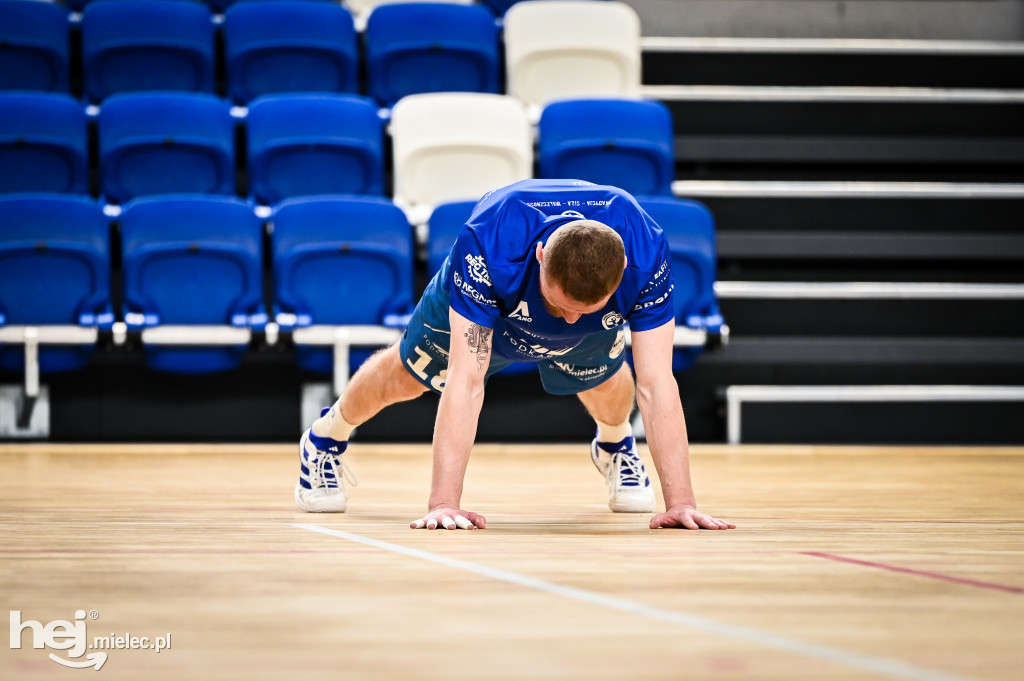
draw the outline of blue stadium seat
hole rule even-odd
[[[0,197],[0,330],[7,326],[75,326],[96,327],[111,324],[109,221],[98,204],[86,197],[57,194],[23,194]],[[66,346],[43,345],[39,350],[40,371],[57,372],[81,368],[87,363],[95,348],[95,344]],[[1,344],[0,349],[0,370],[24,371],[24,352],[21,345]]]
[[[66,92],[68,88],[69,60],[69,42],[66,10],[58,4],[25,0],[1,0],[0,5],[0,90],[33,90]]]
[[[506,10],[519,0],[480,0],[481,4],[489,9],[498,16],[502,16]]]
[[[186,193],[233,194],[235,189],[234,122],[227,103],[211,95],[187,93],[137,93],[112,96],[102,104],[99,116],[99,157],[102,191],[109,201],[122,202],[147,194]]]
[[[499,32],[492,14],[478,5],[440,3],[406,3],[377,6],[370,15],[365,33],[367,68],[370,94],[383,106],[390,106],[406,95],[421,93],[460,91],[498,93],[500,86]]]
[[[86,115],[80,104],[68,95],[38,92],[0,93],[0,192],[61,192],[86,194],[89,190],[88,159],[88,129]]]
[[[206,4],[216,13],[226,13],[227,10],[234,6],[244,2],[247,4],[258,1],[280,2],[282,0],[205,0]],[[287,0],[290,2],[304,2],[315,1],[323,3],[338,4],[338,0]]]
[[[223,13],[230,7],[244,0],[206,0],[205,3],[213,11],[217,13]],[[88,4],[105,0],[62,0],[71,10],[80,11]],[[336,0],[321,0],[319,1],[332,2]],[[204,0],[190,0],[193,1],[201,2]]]
[[[367,325],[398,324],[413,308],[413,247],[412,230],[403,212],[386,198],[320,196],[290,199],[277,206],[273,216],[273,247],[274,293],[276,318],[283,328],[319,325]],[[332,348],[299,345],[297,349],[299,366],[306,370],[324,373],[333,370]],[[350,370],[354,370],[369,354],[355,351],[350,358]]]
[[[207,0],[207,3],[213,11],[220,13],[225,13],[232,5],[237,3],[239,0]]]
[[[92,102],[99,102],[113,93],[144,90],[214,92],[215,53],[214,26],[209,8],[201,3],[172,0],[93,1],[84,8],[82,22],[82,45],[86,95]]]
[[[462,228],[469,218],[477,202],[473,201],[443,203],[434,209],[429,220],[429,234],[427,248],[427,279],[431,279],[441,267]]]
[[[359,56],[358,41],[351,14],[343,6],[330,2],[315,1],[268,0],[263,2],[242,2],[231,6],[225,14],[224,31],[229,95],[240,105],[262,95],[286,92],[316,92],[357,93],[359,88],[358,72]]]
[[[126,205],[120,219],[123,247],[124,317],[130,328],[140,328],[147,364],[154,369],[175,373],[194,374],[228,370],[240,365],[249,340],[231,340],[232,330],[244,333],[267,322],[262,299],[262,224],[245,202],[234,198],[199,195],[143,197]],[[195,343],[176,345],[148,339],[146,332],[184,326]],[[226,330],[227,340],[207,340]]]
[[[658,224],[664,231],[672,254],[672,266],[675,287],[673,293],[677,324],[714,333],[721,333],[724,323],[714,291],[714,283],[717,277],[717,257],[714,219],[707,207],[697,201],[650,197],[640,199],[640,205]],[[676,349],[673,365],[674,371],[688,369],[702,352],[702,348]]]
[[[383,123],[370,100],[352,95],[309,94],[305,95],[273,95],[257,99],[250,106],[247,119],[250,192],[259,203],[272,204],[290,197],[323,194],[383,194]]]
[[[672,196],[671,184],[674,177],[674,137],[671,113],[661,102],[621,99],[562,100],[548,105],[543,109],[538,129],[539,146],[538,151],[540,176],[547,178],[576,178],[619,187],[637,196],[651,195]]]

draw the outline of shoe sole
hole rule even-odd
[[[608,503],[610,510],[615,513],[650,513],[656,511],[657,506],[655,498],[644,498],[635,503],[618,501],[614,502],[610,500]]]
[[[303,511],[309,513],[344,513],[347,509],[347,497],[343,492],[339,494],[331,494],[317,499],[314,503],[310,503],[302,497],[302,492],[311,492],[311,490],[307,490],[297,483],[295,489],[294,496],[297,506]]]

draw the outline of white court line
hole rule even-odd
[[[611,523],[551,522],[522,522],[501,523],[504,528],[511,529],[522,526],[564,527],[596,527],[616,529],[626,529],[632,531],[636,530],[638,525],[625,522],[617,524]],[[345,522],[333,523],[325,522],[320,525],[339,525],[346,528],[363,527],[384,527],[407,528],[410,524],[401,522]]]
[[[316,525],[315,524],[288,524],[296,528],[327,535],[501,581],[599,606],[754,644],[779,651],[788,652],[890,677],[915,681],[972,681],[967,678],[913,666],[902,662],[869,656],[780,636],[756,629],[725,624],[710,619],[655,607],[578,588],[554,583],[429,552]]]

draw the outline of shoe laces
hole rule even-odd
[[[644,485],[645,474],[645,470],[641,460],[630,449],[611,453],[612,460],[608,470],[610,475],[618,474],[618,484],[621,486],[633,486],[638,487]]]
[[[332,454],[321,450],[317,450],[318,456],[314,464],[318,479],[323,482],[325,487],[338,487],[338,474],[340,470],[342,480],[353,486],[358,486],[359,482],[353,471],[344,460],[341,455]]]

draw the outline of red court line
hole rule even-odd
[[[972,586],[997,590],[1018,594],[1024,594],[1024,588],[1015,587],[937,573],[918,570],[869,561],[862,560],[820,552],[799,552],[800,554],[830,560],[886,570],[894,572],[942,580]]]
[[[1009,525],[1019,525],[1020,521],[1013,520],[999,521],[940,520],[920,519],[890,519],[838,517],[803,517],[781,516],[736,516],[729,513],[729,518],[733,520],[780,520],[788,522],[835,522],[856,523],[864,525],[877,524],[920,524],[943,525],[990,525],[994,526]]]

